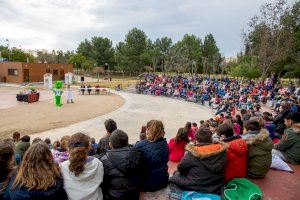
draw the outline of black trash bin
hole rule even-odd
[[[17,101],[21,102],[25,100],[23,100],[24,98],[24,94],[18,94],[16,95]]]

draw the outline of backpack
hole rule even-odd
[[[235,178],[229,182],[225,188],[223,188],[222,197],[222,199],[227,200],[237,200],[235,199],[244,200],[258,200],[262,199],[262,192],[260,188],[255,184],[249,180],[245,178]]]
[[[197,192],[191,191],[186,191],[182,193],[181,200],[221,200],[220,196],[213,194],[205,194]]]

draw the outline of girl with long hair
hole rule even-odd
[[[7,198],[4,196],[4,192],[7,188],[9,181],[9,179],[15,168],[14,165],[14,151],[12,146],[3,141],[0,141],[0,199],[2,199]]]
[[[188,136],[188,138],[192,141],[196,140],[195,139],[195,133],[193,129],[192,130],[192,126],[191,122],[187,122],[184,128],[186,129]]]
[[[145,191],[153,192],[167,187],[169,175],[168,174],[168,168],[167,164],[169,159],[169,151],[167,142],[163,135],[165,135],[164,126],[162,122],[158,120],[152,120],[147,123],[146,130],[146,140],[141,141],[135,145],[136,149],[141,152],[143,163],[142,161],[143,168],[141,188],[144,192]]]
[[[29,147],[29,148],[24,155],[23,159],[18,172],[11,178],[8,191],[10,199],[20,199],[24,200],[35,199],[44,199],[42,200],[51,199],[67,199],[67,196],[63,188],[63,183],[61,175],[59,168],[55,163],[51,153],[47,144],[43,142],[39,142]]]
[[[69,200],[76,199],[76,200],[80,199],[101,200],[103,199],[102,191],[100,187],[99,187],[103,180],[104,171],[102,162],[97,159],[93,157],[88,156],[88,151],[90,148],[90,137],[82,133],[76,133],[71,136],[69,140],[69,152],[70,156],[68,160],[60,164],[61,169],[64,180],[64,187],[66,190]]]
[[[175,138],[171,138],[168,145],[169,147],[169,160],[175,162],[180,162],[180,161],[184,155],[185,151],[185,147],[189,142],[189,141],[186,129],[184,128],[179,128],[177,134]]]

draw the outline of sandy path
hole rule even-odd
[[[17,106],[5,109],[0,109],[0,138],[11,136],[12,132],[18,131],[22,134],[31,134],[41,132],[52,129],[63,127],[99,116],[106,114],[115,110],[124,104],[124,99],[116,94],[106,95],[79,95],[74,91],[75,104],[67,104],[66,102],[65,96],[63,96],[63,106],[59,108],[55,107],[54,100],[50,100],[29,104],[21,104]]]

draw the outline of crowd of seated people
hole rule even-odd
[[[111,119],[106,120],[104,124],[106,132],[97,144],[94,139],[82,133],[76,133],[70,136],[64,136],[59,140],[52,142],[48,137],[44,140],[37,138],[30,142],[31,138],[27,135],[22,136],[17,132],[13,133],[13,137],[0,140],[0,199],[100,199],[139,199],[141,192],[156,192],[168,187],[177,191],[194,191],[204,193],[221,194],[221,188],[234,178],[245,178],[260,179],[265,177],[269,170],[272,160],[272,154],[291,164],[300,164],[300,113],[289,108],[285,108],[282,112],[276,115],[265,112],[258,116],[248,110],[240,116],[219,115],[198,124],[189,122],[180,128],[169,141],[166,140],[163,122],[158,120],[151,120],[141,128],[140,140],[133,144],[129,144],[128,134],[117,127],[117,123]],[[178,162],[177,169],[172,175],[168,173],[168,161]],[[280,134],[278,130],[282,131],[281,139],[275,140],[273,135]],[[281,121],[276,124],[274,120]]]
[[[92,87],[89,83],[87,86],[83,84],[80,86],[80,88],[81,94],[84,95],[85,93],[89,95],[91,95],[92,93]],[[94,90],[95,93],[94,94],[100,94],[100,85],[96,85],[94,88],[95,92]]]
[[[262,104],[266,104],[268,101],[268,106],[279,114],[281,105],[286,104],[297,105],[300,101],[300,82],[296,87],[292,81],[291,81],[288,87],[284,88],[278,81],[270,78],[263,81],[256,82],[249,80],[239,80],[232,78],[225,77],[219,78],[212,78],[207,76],[203,77],[199,76],[185,76],[181,75],[171,76],[151,74],[145,74],[144,79],[137,83],[136,88],[137,93],[166,96],[202,104],[206,102],[213,108],[216,114],[224,113],[223,112],[234,115],[236,108],[241,109],[251,110],[252,112],[256,112],[260,110]]]

